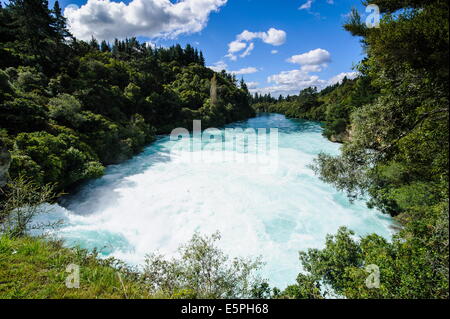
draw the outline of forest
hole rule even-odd
[[[101,291],[104,298],[145,297],[183,298],[259,298],[320,299],[338,295],[347,298],[449,298],[449,231],[448,182],[449,40],[447,0],[374,0],[369,2],[379,6],[383,15],[379,28],[368,28],[355,9],[343,27],[360,40],[366,56],[357,66],[358,78],[345,80],[322,90],[307,87],[297,95],[275,98],[268,95],[251,95],[244,82],[225,72],[216,72],[206,67],[203,53],[189,45],[185,47],[155,48],[133,38],[111,42],[93,40],[87,42],[75,39],[69,32],[58,2],[50,9],[46,0],[13,0],[0,8],[0,253],[6,256],[0,263],[0,278],[25,273],[20,289],[12,283],[0,286],[0,295],[11,298],[32,297],[93,297]],[[55,200],[57,194],[68,191],[83,181],[102,176],[105,166],[122,162],[140,151],[160,134],[168,133],[175,127],[190,127],[193,119],[202,119],[204,127],[222,125],[254,116],[258,112],[282,113],[289,117],[323,122],[325,137],[343,144],[340,156],[320,154],[311,167],[321,179],[347,194],[351,200],[369,198],[367,205],[395,218],[399,228],[391,242],[375,234],[356,239],[351,229],[341,228],[338,233],[327,236],[325,248],[299,252],[304,271],[299,274],[296,282],[283,291],[270,287],[263,281],[250,281],[250,276],[260,265],[259,261],[240,260],[233,263],[213,245],[220,235],[204,238],[197,234],[183,249],[179,260],[166,261],[160,256],[149,256],[144,273],[138,273],[116,260],[98,260],[95,253],[61,247],[61,243],[29,237],[28,222],[42,203]],[[49,278],[60,278],[59,272],[70,259],[86,266],[83,275],[92,284],[87,291],[72,292],[60,287],[46,286]],[[368,265],[378,265],[383,279],[379,289],[370,289],[364,284]],[[129,290],[125,295],[110,287],[125,283]],[[48,278],[36,271],[40,266],[50,268]],[[121,283],[113,274],[118,268],[125,274]],[[30,251],[35,253],[32,268],[28,265]],[[217,280],[205,284],[204,273]],[[206,264],[210,267],[202,272],[192,271]],[[211,94],[211,86],[217,87],[217,98]],[[17,265],[17,269],[8,268],[11,263]],[[53,264],[51,258],[59,256]]]

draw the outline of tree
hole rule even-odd
[[[259,291],[263,281],[254,275],[261,265],[259,260],[254,261],[247,259],[236,258],[232,260],[215,246],[215,242],[220,239],[220,234],[216,233],[205,237],[195,234],[190,241],[179,249],[180,257],[172,260],[166,260],[163,256],[154,254],[147,256],[144,271],[144,275],[152,293],[174,298],[218,299],[223,298],[251,298],[254,292]]]
[[[17,40],[13,43],[17,49],[24,52],[29,55],[31,59],[36,58],[39,63],[43,66],[48,67],[54,57],[51,52],[52,47],[47,40],[58,38],[58,32],[55,28],[55,19],[52,15],[48,5],[48,1],[44,0],[11,0],[7,7],[12,17],[12,21],[9,26],[17,32]]]
[[[59,42],[63,42],[67,40],[72,38],[72,36],[67,27],[67,20],[62,13],[62,11],[59,4],[59,1],[55,1],[54,6],[52,12],[54,16],[54,19],[53,26],[59,38]]]

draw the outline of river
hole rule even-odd
[[[176,143],[167,136],[161,137],[139,155],[124,163],[108,167],[103,177],[86,183],[56,206],[49,215],[49,219],[64,219],[65,225],[56,233],[63,238],[68,246],[78,245],[90,249],[97,248],[105,256],[114,256],[134,265],[142,264],[145,254],[158,251],[169,256],[174,255],[178,246],[191,238],[194,232],[209,234],[220,231],[222,238],[219,245],[224,251],[232,256],[262,256],[265,264],[260,274],[269,280],[270,284],[282,288],[294,282],[301,269],[297,251],[323,247],[326,235],[337,231],[340,226],[347,226],[359,235],[376,233],[389,239],[392,234],[391,219],[377,211],[368,209],[362,200],[351,204],[344,194],[319,180],[308,166],[320,151],[338,155],[340,145],[332,143],[322,136],[322,126],[316,122],[288,119],[280,114],[261,114],[247,121],[230,124],[227,128],[278,128],[276,153],[270,153],[271,167],[243,161],[227,160],[221,162],[182,160],[181,152],[174,153],[172,148]],[[209,147],[203,154],[208,159],[223,151]],[[222,145],[216,141],[210,139],[201,141],[201,146]],[[226,154],[242,155],[242,151],[225,147]]]

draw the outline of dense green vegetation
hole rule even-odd
[[[154,298],[149,292],[138,272],[123,265],[120,261],[112,259],[100,259],[97,252],[90,252],[77,248],[70,249],[64,248],[61,242],[32,237],[11,238],[7,236],[0,236],[0,299],[23,299],[71,298],[92,299],[120,299],[131,298],[135,299]],[[79,289],[66,287],[66,279],[72,273],[66,271],[68,265],[75,264],[80,266],[80,284]]]
[[[345,142],[340,156],[334,157],[322,153],[313,167],[323,180],[346,192],[351,200],[369,194],[369,205],[396,217],[402,227],[390,243],[376,234],[356,240],[350,230],[341,229],[337,235],[328,237],[325,250],[314,249],[301,253],[301,261],[308,274],[299,274],[298,283],[286,289],[286,295],[296,298],[321,297],[320,287],[349,298],[449,298],[448,159],[449,63],[448,1],[395,0],[374,0],[384,14],[379,28],[367,28],[355,10],[345,28],[354,35],[360,36],[368,57],[358,66],[361,76],[354,80],[348,80],[319,92],[312,88],[304,90],[297,96],[276,101],[267,97],[256,97],[255,109],[281,112],[289,116],[325,121],[325,136]],[[380,289],[369,289],[364,282],[369,275],[364,268],[370,264],[380,267]]]
[[[238,86],[235,77],[224,72],[216,73],[205,67],[203,54],[189,45],[184,48],[178,45],[170,48],[155,48],[139,43],[136,39],[116,40],[111,44],[93,39],[88,43],[74,39],[68,31],[58,3],[50,11],[47,1],[33,0],[13,0],[5,7],[0,7],[0,138],[10,151],[12,156],[10,175],[13,179],[23,174],[40,184],[54,183],[58,189],[65,189],[83,180],[100,176],[105,165],[121,162],[130,157],[151,141],[157,133],[167,133],[177,127],[190,127],[193,119],[201,119],[204,126],[218,126],[253,116],[254,112],[249,106],[249,94],[245,85]],[[216,97],[213,102],[210,98],[210,89],[213,76],[216,83]]]

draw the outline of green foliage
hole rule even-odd
[[[321,291],[321,284],[317,281],[310,275],[307,275],[300,273],[297,278],[297,283],[293,285],[288,286],[284,291],[276,296],[277,298],[288,299],[322,299],[324,298]]]
[[[253,107],[257,110],[268,112],[275,112],[284,114],[287,116],[297,118],[301,118],[320,121],[324,119],[323,105],[321,101],[319,101],[319,93],[317,92],[317,88],[310,87],[302,90],[298,96],[289,96],[285,98],[281,97],[277,100],[276,100],[269,95],[265,96],[256,96],[252,98]]]
[[[325,250],[312,249],[301,253],[301,260],[305,268],[310,274],[310,278],[314,278],[316,286],[322,283],[327,284],[330,290],[323,295],[328,293],[342,295],[348,298],[395,298],[414,299],[449,298],[448,271],[448,218],[448,204],[432,207],[427,210],[417,210],[409,223],[390,243],[380,236],[372,235],[356,240],[352,232],[344,228],[340,229],[337,235],[328,237]],[[366,281],[370,273],[364,269],[369,265],[376,265],[380,271],[380,288],[368,288]],[[309,286],[302,285],[304,289]]]
[[[60,94],[55,97],[50,99],[48,105],[48,114],[50,118],[54,120],[59,124],[73,128],[79,127],[82,117],[80,113],[82,108],[81,103],[74,97],[68,94]]]
[[[258,260],[253,261],[245,259],[236,258],[232,260],[217,247],[215,243],[221,236],[217,233],[209,237],[203,237],[197,234],[186,244],[179,249],[180,257],[169,260],[160,255],[154,254],[147,256],[144,271],[144,276],[150,287],[151,293],[171,298],[217,299],[222,298],[249,298],[263,294],[267,291],[267,285],[254,274],[260,267],[262,263]]]
[[[36,229],[41,229],[46,227],[50,227],[53,225],[46,225],[38,224],[35,219],[39,215],[47,212],[44,205],[54,199],[53,186],[47,185],[42,188],[35,183],[21,176],[8,183],[5,187],[5,200],[0,207],[0,235],[5,234],[12,238],[24,236],[30,231]]]
[[[97,251],[91,252],[77,248],[70,249],[63,247],[62,242],[33,237],[10,238],[4,235],[0,237],[0,298],[5,299],[110,299],[139,299],[156,298],[149,293],[140,275],[135,269],[128,267],[114,258],[100,259]],[[78,265],[80,272],[80,289],[75,289],[66,287],[66,278],[71,274],[65,270],[72,264]]]
[[[102,166],[97,160],[91,149],[74,135],[62,133],[55,136],[45,132],[34,132],[32,133],[21,133],[16,137],[13,151],[12,162],[11,176],[16,177],[19,172],[30,178],[34,179],[38,183],[53,183],[57,185],[59,189],[85,179],[99,177],[103,172]],[[34,176],[33,172],[41,172]],[[26,170],[29,167],[30,171]]]
[[[48,116],[44,107],[37,104],[30,95],[29,97],[19,97],[12,100],[7,100],[0,104],[0,122],[1,128],[6,129],[11,134],[16,134],[20,132],[30,132],[45,129],[48,120]]]

